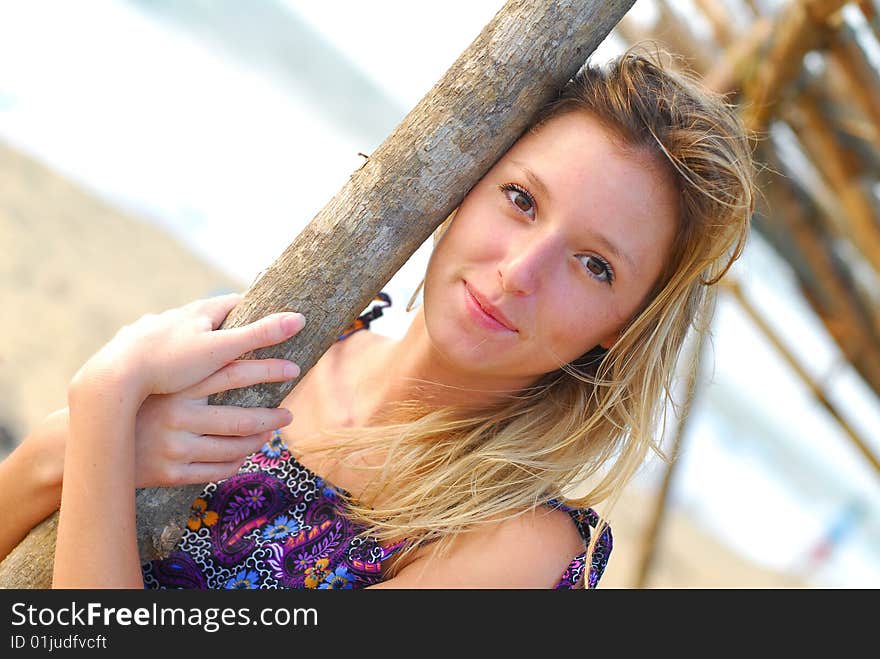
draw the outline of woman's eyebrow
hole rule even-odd
[[[611,255],[616,257],[619,261],[625,261],[633,273],[638,274],[638,270],[636,265],[627,252],[621,250],[603,234],[587,229],[587,233],[592,240],[598,243],[608,251]]]
[[[522,163],[515,161],[511,161],[511,163],[520,169],[527,177],[532,185],[537,188],[542,195],[549,201],[551,199],[549,191],[547,187],[539,177],[531,170]]]

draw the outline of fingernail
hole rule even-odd
[[[305,326],[305,320],[304,315],[297,313],[287,316],[283,321],[283,326],[285,331],[290,332],[296,331]]]
[[[284,366],[283,370],[283,374],[285,378],[290,379],[299,376],[300,372],[300,368],[295,363],[289,363]]]

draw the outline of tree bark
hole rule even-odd
[[[305,374],[358,314],[436,228],[458,206],[467,192],[518,138],[539,110],[575,73],[634,3],[630,0],[509,0],[441,79],[257,281],[225,321],[224,327],[239,326],[270,313],[285,310],[301,311],[308,318],[306,328],[290,341],[256,352],[256,358],[271,356],[294,360]],[[202,486],[140,490],[137,495],[138,537],[142,561],[164,556],[180,537],[190,505]],[[0,564],[0,587],[50,587],[55,534],[54,529],[38,527]],[[247,406],[277,406],[293,388],[290,383],[261,385],[235,390],[212,398],[212,403]],[[42,524],[55,525],[54,517]]]

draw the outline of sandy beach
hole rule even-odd
[[[200,259],[161,228],[114,208],[90,193],[8,146],[0,142],[0,248],[0,297],[5,314],[0,329],[0,456],[6,455],[31,427],[55,409],[66,406],[66,386],[78,367],[123,325],[150,311],[160,311],[195,299],[230,291],[243,291],[249,283],[235,281]],[[681,511],[670,510],[647,587],[686,588],[798,587],[804,585],[793,578],[756,565],[726,548]],[[601,587],[631,588],[637,575],[643,535],[652,506],[653,494],[632,488],[622,498],[611,518],[615,542],[613,552]]]

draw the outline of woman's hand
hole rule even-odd
[[[264,382],[284,381],[298,376],[301,370],[293,363],[283,359],[237,360],[241,354],[286,340],[297,333],[304,325],[302,314],[288,313],[273,314],[241,328],[216,330],[241,297],[237,293],[194,302],[159,314],[150,314],[125,327],[84,366],[74,379],[81,383],[84,378],[101,378],[103,374],[123,370],[139,391],[149,393],[138,411],[135,426],[135,475],[137,487],[178,485],[219,480],[235,474],[245,457],[259,449],[271,436],[271,430],[289,425],[292,415],[285,409],[209,406],[206,401],[211,394]]]
[[[298,374],[298,368],[292,376],[285,369],[291,364],[283,359],[237,360],[187,390],[173,394],[149,396],[138,411],[135,427],[136,455],[136,487],[181,485],[221,480],[235,474],[246,457],[261,448],[271,437],[271,430],[289,425],[292,415],[285,408],[252,408],[208,405],[208,395],[263,382],[285,381]]]
[[[217,387],[217,383],[230,380],[231,371],[226,368],[241,355],[255,349],[276,344],[288,339],[303,328],[305,320],[301,314],[288,312],[272,314],[242,327],[222,330],[217,329],[242,296],[235,293],[201,300],[157,314],[148,314],[124,327],[77,372],[71,382],[71,389],[89,388],[110,381],[116,387],[123,381],[131,392],[145,400],[150,394],[171,394],[187,390],[214,376],[214,380],[205,385],[217,392],[230,387]],[[299,369],[294,363],[278,360],[292,368],[290,377],[296,377]]]
[[[240,295],[228,295],[198,301],[157,315],[147,315],[123,329],[76,373],[68,390],[70,431],[65,453],[64,482],[56,542],[53,587],[143,587],[136,539],[135,480],[136,451],[135,430],[138,412],[150,395],[184,393],[202,399],[208,392],[225,390],[244,366],[233,364],[242,354],[286,340],[302,329],[305,320],[298,313],[273,314],[243,327],[224,330],[217,329],[234,305],[240,301]],[[257,419],[255,428],[238,427],[252,435],[272,428],[267,419]]]

